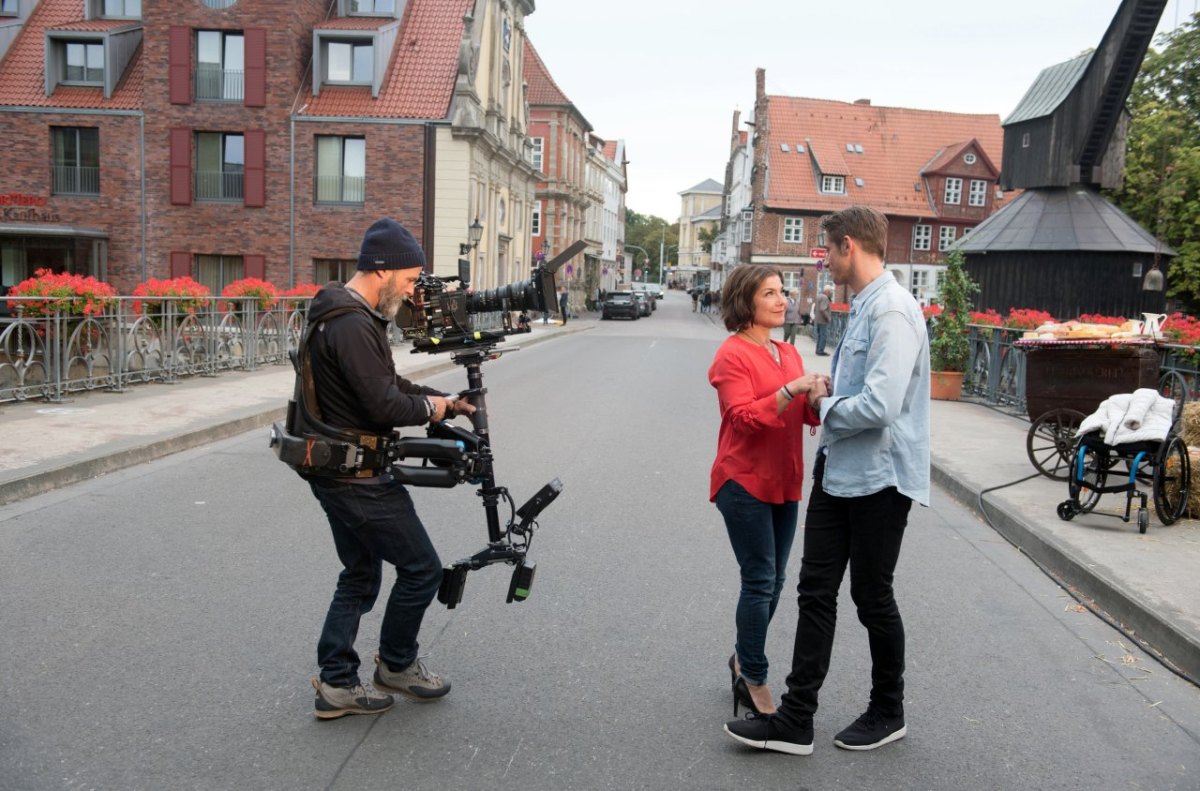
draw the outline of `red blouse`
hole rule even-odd
[[[804,373],[800,355],[792,344],[771,340],[780,355],[780,363],[776,363],[769,350],[732,334],[719,348],[709,371],[709,381],[717,391],[721,417],[717,453],[711,472],[710,502],[727,480],[735,480],[759,501],[775,504],[800,500],[803,482],[803,427],[820,425],[819,415],[810,407],[804,394],[797,394],[780,415],[776,413],[777,393],[781,387]]]

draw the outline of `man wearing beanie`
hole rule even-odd
[[[320,675],[311,682],[316,691],[315,716],[326,720],[352,714],[378,714],[393,706],[391,691],[422,702],[442,697],[450,690],[450,683],[427,669],[418,657],[418,634],[423,616],[441,584],[442,564],[404,486],[391,477],[387,469],[367,471],[364,477],[306,477],[328,519],[336,551],[343,566],[317,647]],[[425,255],[409,231],[391,218],[383,218],[373,223],[364,236],[354,276],[344,285],[332,281],[320,289],[309,308],[309,355],[320,420],[334,427],[383,436],[398,426],[415,426],[474,411],[474,406],[397,376],[386,332],[402,302],[412,295],[425,263]],[[360,661],[354,645],[362,615],[370,611],[380,591],[383,561],[396,568],[396,581],[387,597],[371,690],[359,678]]]

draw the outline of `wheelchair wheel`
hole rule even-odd
[[[1154,471],[1152,489],[1155,510],[1159,519],[1163,525],[1170,525],[1182,517],[1187,508],[1190,491],[1190,458],[1185,444],[1180,436],[1172,435],[1159,452]]]
[[[1144,534],[1146,533],[1149,525],[1149,511],[1145,508],[1139,508],[1137,515],[1137,522],[1139,533]]]
[[[1027,455],[1038,472],[1054,480],[1065,481],[1069,479],[1076,429],[1086,416],[1078,410],[1060,408],[1047,411],[1034,421],[1027,435]]]
[[[1068,491],[1078,513],[1087,513],[1093,510],[1100,500],[1101,493],[1095,490],[1106,486],[1107,472],[1112,463],[1106,454],[1100,457],[1092,447],[1076,445],[1073,449],[1071,465],[1068,470]],[[1081,449],[1083,454],[1083,470],[1081,478],[1077,476],[1077,455]]]

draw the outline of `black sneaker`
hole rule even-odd
[[[738,741],[753,748],[775,751],[795,755],[810,755],[813,750],[813,726],[810,718],[797,727],[790,727],[784,724],[775,715],[760,715],[741,720],[733,720],[726,723],[723,730]]]
[[[906,725],[902,714],[897,716],[888,716],[869,706],[867,711],[853,723],[835,736],[834,742],[837,747],[849,750],[871,750],[902,738],[906,735]]]

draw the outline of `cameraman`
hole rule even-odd
[[[311,680],[316,692],[314,716],[325,720],[351,714],[378,714],[393,706],[392,691],[420,701],[438,698],[449,692],[451,684],[428,670],[419,658],[417,637],[424,613],[439,588],[443,567],[405,487],[393,479],[386,468],[366,472],[369,477],[307,477],[312,490],[327,515],[338,556],[343,566],[318,644],[319,678]],[[330,283],[321,288],[311,303],[307,320],[314,326],[309,349],[316,400],[325,424],[385,436],[396,426],[415,426],[474,411],[474,406],[397,376],[386,330],[404,300],[410,298],[427,259],[408,229],[386,217],[372,224],[364,236],[355,274],[345,285]],[[397,578],[386,602],[373,681],[378,691],[365,688],[358,675],[360,661],[354,645],[362,615],[370,611],[380,590],[383,560],[396,567]]]

